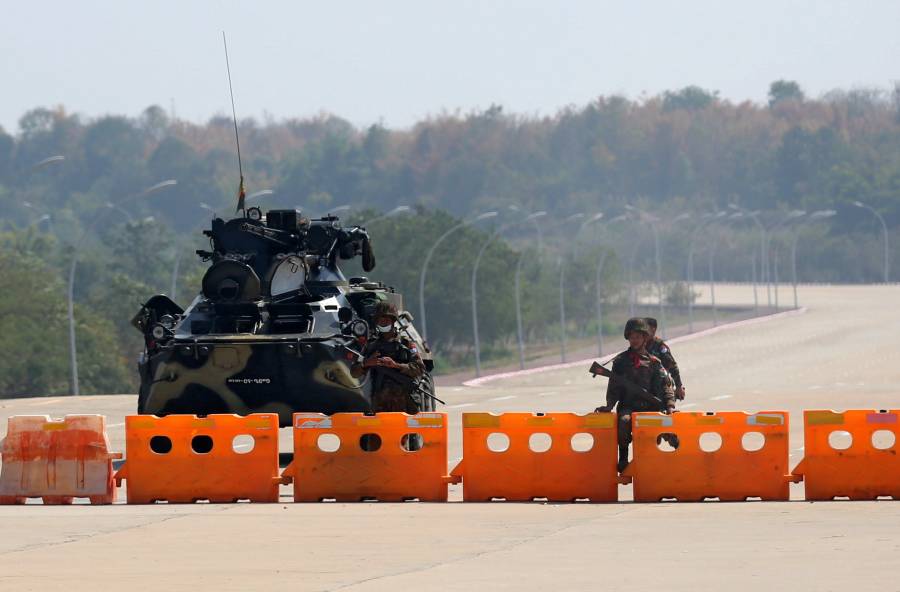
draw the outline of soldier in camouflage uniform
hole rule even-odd
[[[618,405],[618,469],[621,473],[628,464],[628,449],[632,439],[632,412],[657,412],[672,413],[675,408],[674,388],[671,379],[659,359],[647,353],[646,347],[650,334],[649,326],[643,318],[633,318],[628,320],[625,326],[624,335],[631,347],[614,358],[611,372],[613,376],[609,383],[606,396],[606,405],[596,409],[596,412],[608,412]],[[663,403],[655,404],[635,392],[635,386],[644,389]],[[616,380],[617,376],[625,380]]]
[[[656,357],[660,360],[674,382],[676,399],[681,400],[685,400],[685,390],[678,365],[668,345],[661,338],[656,335],[658,324],[656,319],[652,317],[645,318],[650,330],[650,338],[647,345],[647,350],[649,354]]]
[[[363,361],[352,364],[351,373],[355,378],[362,378],[368,371],[373,382],[371,401],[372,412],[406,412],[412,414],[419,412],[419,406],[412,396],[413,392],[409,382],[398,379],[397,374],[415,381],[425,375],[426,369],[414,343],[400,337],[397,330],[398,311],[391,303],[378,303],[374,316],[376,337],[369,340],[362,352]]]

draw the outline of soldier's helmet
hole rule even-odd
[[[374,317],[375,320],[384,317],[392,318],[394,321],[398,321],[399,315],[396,306],[388,302],[379,302],[375,308]]]
[[[648,335],[650,334],[650,328],[645,318],[629,318],[625,325],[624,332],[624,336],[627,340],[629,334],[635,331],[644,333]]]
[[[649,326],[650,327],[654,329],[658,328],[658,322],[656,318],[652,317],[645,317],[644,319]]]

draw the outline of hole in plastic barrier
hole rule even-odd
[[[232,448],[235,453],[240,454],[246,454],[252,452],[255,446],[255,440],[250,434],[242,434],[234,437],[232,441]]]
[[[744,450],[752,452],[760,450],[765,446],[765,436],[760,432],[753,431],[751,432],[746,432],[742,437],[742,446]]]
[[[486,441],[488,449],[493,452],[505,452],[509,449],[510,443],[509,437],[503,433],[490,433],[487,438]]]
[[[892,431],[886,430],[877,430],[871,434],[871,443],[874,448],[880,450],[885,450],[893,448],[896,442],[896,436]]]
[[[675,434],[667,433],[657,435],[656,443],[658,450],[668,453],[674,452],[677,448],[674,444],[678,443],[677,439],[673,437]]]
[[[195,453],[202,454],[208,454],[213,448],[213,439],[207,435],[195,435],[191,441],[191,448]]]
[[[424,441],[422,435],[418,433],[409,433],[403,435],[401,438],[400,445],[402,450],[410,452],[414,452],[419,450],[423,447]]]
[[[168,454],[172,449],[172,442],[170,438],[166,436],[153,436],[149,443],[151,451],[158,454]]]
[[[360,438],[360,446],[363,451],[370,452],[374,452],[380,449],[382,444],[381,436],[369,433],[367,434],[363,434]]]
[[[529,449],[534,452],[541,453],[546,452],[552,447],[552,439],[550,435],[545,433],[535,433],[530,435],[529,440]]]
[[[331,453],[338,451],[342,442],[338,435],[330,433],[319,434],[317,441],[317,446],[321,451]],[[362,447],[362,440],[361,445]]]
[[[701,450],[709,453],[714,452],[720,449],[722,445],[722,437],[718,433],[710,432],[704,432],[699,439],[699,445]]]
[[[594,436],[588,433],[576,433],[571,437],[570,444],[573,451],[578,452],[588,452],[594,447]]]
[[[828,441],[830,447],[836,450],[847,450],[852,444],[853,440],[852,436],[849,432],[842,430],[837,430],[830,433],[829,432]]]

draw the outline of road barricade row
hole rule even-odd
[[[789,499],[789,484],[792,480],[789,469],[788,412],[772,411],[752,414],[741,412],[681,412],[670,415],[655,413],[633,413],[633,460],[622,474],[633,479],[634,501],[652,502],[673,498],[679,501],[702,501],[708,498],[717,498],[722,501],[742,501],[752,497],[768,501]]]
[[[114,474],[111,460],[122,456],[109,451],[103,415],[80,415],[52,421],[48,416],[17,416],[9,418],[8,432],[0,447],[0,504],[24,503],[30,498],[42,498],[45,504],[68,503],[84,497],[96,504],[115,501],[115,483],[125,483],[127,503],[278,501],[280,484],[292,484],[294,502],[339,501],[448,501],[448,484],[462,482],[464,501],[618,501],[618,484],[632,483],[635,502],[775,499],[789,500],[789,483],[804,480],[807,500],[900,498],[900,460],[897,453],[900,410],[811,410],[804,413],[805,457],[792,473],[789,469],[789,415],[786,411],[728,412],[632,413],[633,459],[622,475],[616,475],[617,425],[615,413],[462,413],[463,458],[448,476],[448,426],[446,413],[295,414],[291,431],[295,460],[279,475],[277,414],[126,417],[126,463]]]
[[[447,422],[445,413],[420,413],[412,416],[398,411],[371,415],[359,413],[339,413],[331,416],[315,413],[297,413],[293,419],[294,460],[284,471],[285,480],[293,482],[294,502],[310,502],[328,500],[351,502],[371,500],[446,502],[448,497],[447,454]]]
[[[870,500],[887,496],[900,500],[900,459],[898,455],[899,425],[900,409],[889,410],[850,410],[842,412],[827,410],[805,410],[804,415],[804,458],[794,472],[802,477],[805,483],[805,496],[807,500],[830,500],[840,496],[854,500]]]
[[[52,420],[48,415],[36,416],[14,416],[9,418],[7,434],[0,447],[0,504],[23,504],[30,498],[41,498],[45,504],[69,504],[76,498],[86,498],[93,504],[108,504],[114,501],[113,469],[112,460],[122,455],[110,452],[105,429],[105,417],[100,415],[70,415],[60,420]]]
[[[232,502],[243,500],[258,502],[278,502],[280,481],[278,455],[278,415],[273,413],[242,416],[226,414],[214,414],[203,417],[188,415],[171,415],[164,417],[142,415],[126,417],[126,463],[116,474],[117,483],[126,480],[127,503],[138,504],[157,502],[186,503],[204,500],[211,502]]]
[[[462,479],[464,501],[484,502],[499,499],[510,501],[530,501],[537,499],[552,501],[588,500],[594,502],[617,502],[616,439],[616,414],[610,413],[581,415],[573,413],[463,413],[463,459],[451,473]]]

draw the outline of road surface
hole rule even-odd
[[[791,502],[620,504],[292,504],[286,494],[279,504],[28,507],[0,506],[0,590],[219,590],[545,590],[654,589],[899,590],[895,573],[900,564],[900,505],[893,501],[803,503],[801,485],[794,485]],[[900,351],[893,341],[900,322],[900,286],[803,286],[800,298],[807,311],[720,331],[673,345],[688,389],[685,410],[786,410],[792,412],[792,466],[802,458],[802,408],[900,408]],[[602,401],[601,382],[590,378],[584,366],[491,381],[479,387],[445,386],[438,391],[451,417],[451,461],[460,457],[459,426],[463,411],[588,411]],[[0,400],[0,421],[14,414],[106,413],[114,450],[123,450],[123,417],[134,409],[134,397],[88,396],[77,398]],[[743,304],[753,301],[749,287],[719,285],[717,302]],[[460,499],[459,487],[452,488],[452,499]],[[620,493],[627,499],[631,488],[622,486]]]

